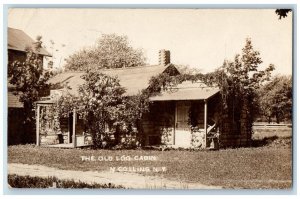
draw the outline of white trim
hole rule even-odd
[[[40,122],[39,120],[40,116],[40,105],[37,105],[36,114],[36,145],[39,146],[40,146],[40,131],[39,133],[40,128],[39,130],[40,124],[39,126]]]
[[[207,100],[204,100],[204,133],[205,137],[204,148],[208,147],[206,146],[207,140]]]

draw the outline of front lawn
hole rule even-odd
[[[21,145],[17,146],[10,146],[8,149],[8,162],[13,163],[34,164],[70,170],[93,171],[109,171],[109,167],[167,167],[167,172],[140,172],[144,175],[160,175],[169,179],[184,182],[196,182],[208,185],[222,186],[228,188],[291,188],[292,174],[292,153],[290,147],[265,147],[249,148],[231,149],[215,151],[177,151],[173,150],[169,151],[141,150],[101,150],[79,149],[62,149],[37,147],[33,145]],[[115,161],[116,156],[120,157],[123,155],[132,157],[137,156],[154,156],[158,159],[154,161],[139,160],[125,161]],[[102,156],[110,156],[114,158],[113,161],[82,161],[81,156],[93,156],[97,157]]]

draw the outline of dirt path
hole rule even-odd
[[[58,169],[39,165],[33,165],[23,164],[10,163],[8,166],[8,174],[16,174],[22,176],[28,175],[33,176],[45,177],[52,176],[56,177],[60,179],[68,180],[72,179],[76,181],[80,181],[88,183],[111,183],[115,185],[121,185],[127,188],[142,189],[219,189],[222,187],[213,186],[209,186],[198,183],[188,183],[168,180],[166,179],[153,176],[145,176],[134,173],[113,172],[105,171],[101,172],[91,171],[84,171],[62,170]]]

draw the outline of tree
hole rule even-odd
[[[59,45],[56,43],[51,39],[50,41],[49,39],[49,49],[51,49],[51,55],[52,55],[50,59],[49,60],[46,56],[46,60],[48,61],[48,68],[51,69],[57,70],[61,68],[62,56],[61,57],[62,53],[60,51],[64,49],[66,46],[65,44],[61,44]],[[44,45],[44,48],[46,48],[46,45]],[[52,67],[55,66],[55,68]]]
[[[260,112],[263,116],[267,118],[269,124],[274,116],[276,118],[276,122],[279,123],[284,120],[288,120],[289,121],[291,120],[292,112],[292,80],[291,76],[276,76],[276,77],[266,84],[259,90],[259,94]]]
[[[85,74],[81,77],[85,80],[85,83],[79,87],[79,96],[65,95],[59,100],[58,104],[60,113],[57,115],[68,117],[68,114],[75,109],[82,119],[88,132],[92,135],[94,147],[96,148],[100,148],[104,147],[104,142],[110,142],[112,137],[114,137],[117,131],[122,130],[126,130],[126,115],[129,110],[127,106],[128,101],[124,95],[125,89],[120,85],[119,80],[115,77],[111,77],[101,73],[90,71]]]
[[[12,62],[8,67],[8,75],[9,83],[15,86],[14,94],[19,96],[20,100],[24,106],[24,132],[27,133],[31,132],[34,121],[35,116],[33,111],[34,107],[34,103],[42,96],[46,94],[45,91],[49,90],[49,85],[47,82],[51,76],[51,72],[47,71],[43,71],[43,67],[41,57],[37,53],[41,47],[42,42],[40,35],[34,45],[34,49],[27,47],[26,52],[27,50],[26,59],[24,62],[16,61]],[[25,142],[29,141],[31,139],[29,138]],[[25,140],[26,136],[23,136]]]
[[[222,134],[243,135],[247,137],[247,140],[251,140],[252,125],[259,111],[259,107],[258,98],[256,90],[259,89],[263,82],[268,81],[274,68],[274,67],[271,63],[265,70],[259,71],[258,68],[262,62],[259,52],[254,50],[252,43],[250,38],[247,38],[245,46],[242,50],[242,54],[237,54],[234,59],[234,61],[224,61],[223,66],[213,73],[207,75],[203,79],[209,84],[217,84],[221,90],[222,102],[220,113],[220,126]],[[245,143],[241,145],[248,145],[251,143]]]
[[[287,17],[288,13],[293,11],[291,10],[293,9],[276,9],[275,12],[279,17],[279,19],[281,19]]]
[[[103,34],[100,39],[96,43],[96,45],[79,51],[70,56],[66,61],[65,69],[72,71],[82,71],[103,69],[110,68],[121,68],[128,67],[145,66],[145,58],[141,49],[135,49],[129,45],[128,38],[125,36],[119,36],[115,34]]]

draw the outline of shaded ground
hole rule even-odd
[[[252,142],[252,146],[255,147],[264,147],[262,146],[273,148],[291,148],[292,144],[292,138],[291,140],[292,134],[292,130],[291,128],[288,128],[284,129],[254,129],[254,133],[252,136],[253,141]]]

